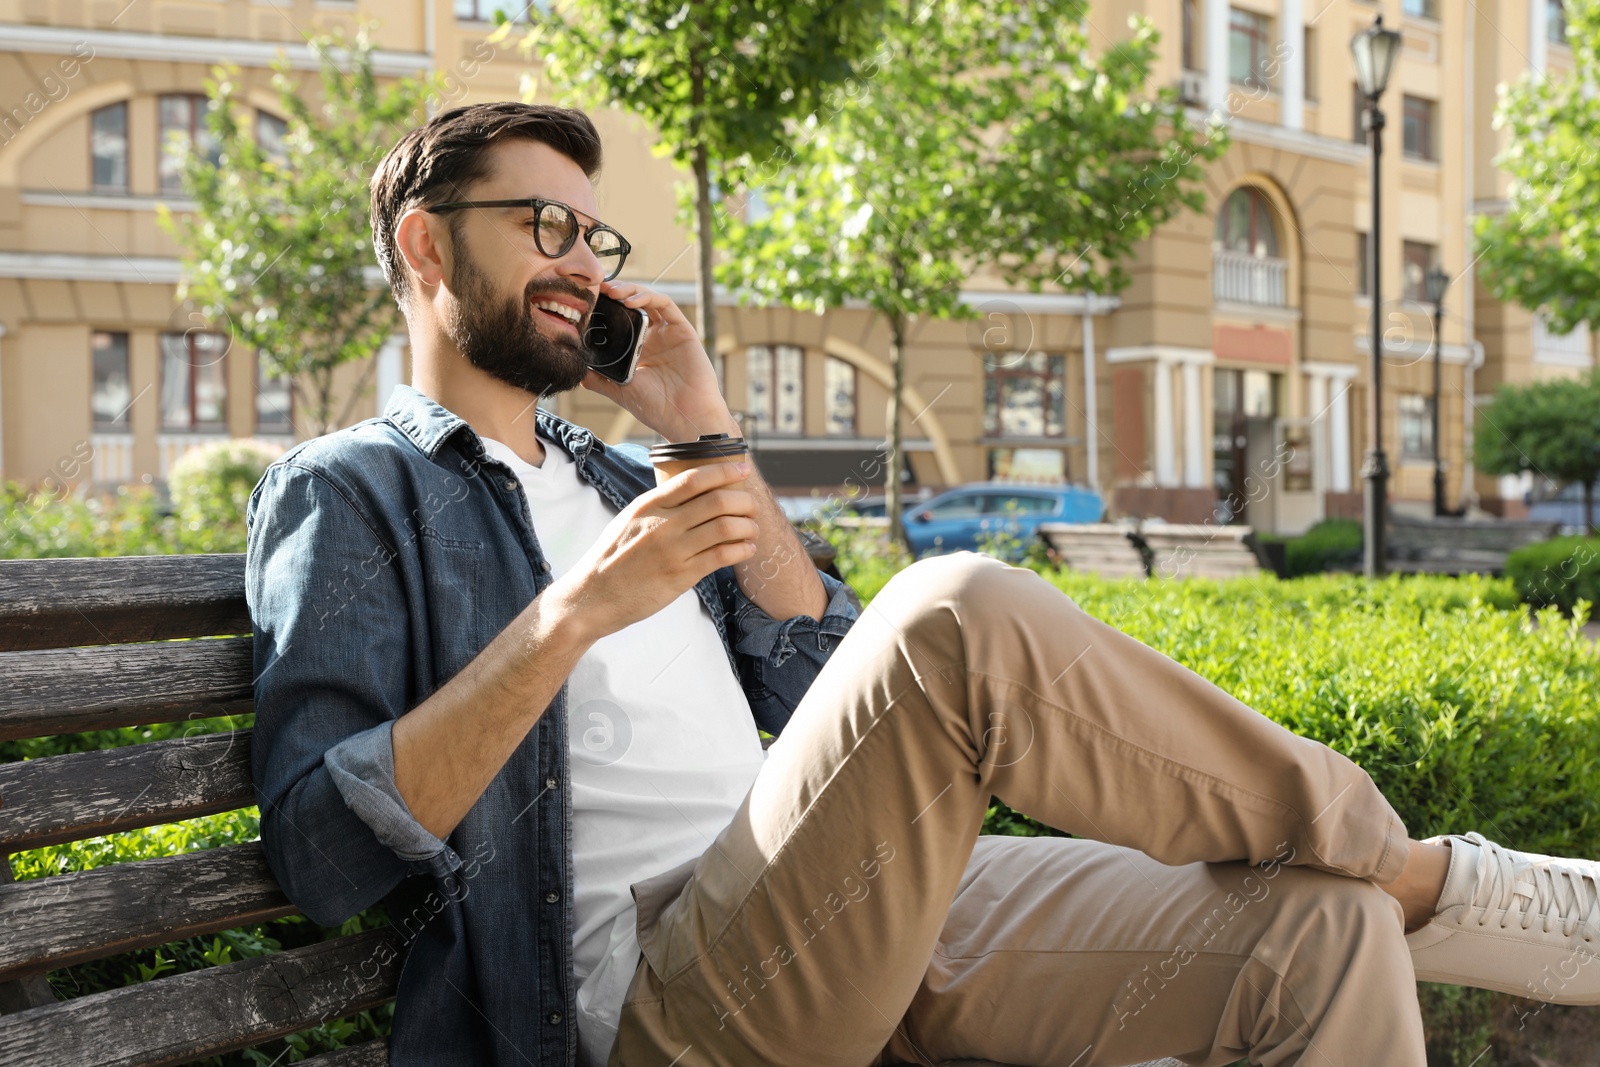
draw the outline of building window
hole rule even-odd
[[[529,3],[522,0],[454,0],[454,11],[458,20],[467,21],[495,22],[497,13],[503,13],[508,22],[525,22],[530,20],[534,10],[546,15],[550,9],[550,0],[533,0]]]
[[[286,167],[288,163],[288,152],[285,142],[287,135],[287,121],[264,111],[256,111],[256,137],[257,145],[265,158],[281,167]]]
[[[129,192],[128,163],[127,102],[119,102],[98,109],[92,113],[90,141],[93,191],[106,193],[125,193]]]
[[[1271,62],[1271,20],[1264,15],[1232,8],[1229,31],[1229,76],[1232,81],[1253,88],[1269,88],[1271,83],[1266,73]]]
[[[986,435],[992,437],[1059,437],[1065,435],[1065,356],[1034,352],[1024,354],[1000,353],[985,362],[984,427]]]
[[[826,401],[825,422],[825,432],[834,435],[853,436],[856,432],[856,368],[844,360],[829,355],[825,360],[824,380]]]
[[[988,476],[991,480],[1051,484],[1058,484],[1069,481],[1065,453],[1057,448],[990,448],[988,455]],[[1011,509],[1021,513],[1048,513],[1054,510],[1054,501],[1047,497],[1013,494],[998,494],[992,497],[987,511],[1004,513]]]
[[[780,344],[775,346],[757,345],[747,347],[746,356],[748,409],[755,429],[759,432],[799,435],[803,432],[803,350],[797,346]]]
[[[226,391],[225,356],[228,346],[228,337],[221,333],[192,331],[185,333],[163,333],[160,338],[161,356],[161,405],[163,429],[181,431],[226,431]]]
[[[1275,223],[1275,210],[1263,193],[1252,187],[1239,187],[1228,197],[1219,216],[1215,236],[1224,250],[1252,255],[1258,258],[1276,258],[1280,255]]]
[[[289,376],[269,376],[267,361],[256,353],[256,433],[290,433],[293,429],[293,396]]]
[[[1404,0],[1403,9],[1405,15],[1437,19],[1437,0]]]
[[[220,149],[205,121],[211,106],[208,96],[196,94],[172,94],[159,97],[160,165],[160,192],[167,194],[180,194],[184,191],[182,178],[186,153],[190,145],[196,145],[214,167],[220,160]]]
[[[1435,102],[1406,94],[1403,101],[1403,153],[1406,157],[1419,160],[1432,161],[1437,159],[1435,136]]]
[[[1184,71],[1197,71],[1202,69],[1197,62],[1197,37],[1198,17],[1196,0],[1181,0],[1181,56]]]
[[[1277,210],[1259,189],[1243,186],[1233,191],[1223,205],[1214,228],[1213,281],[1214,299],[1220,302],[1287,306],[1287,263],[1281,256],[1276,224]]]
[[[91,401],[94,430],[99,431],[126,432],[129,428],[129,409],[131,401],[128,334],[123,332],[94,331],[91,336],[93,363],[93,388]]]
[[[1546,21],[1546,33],[1548,42],[1563,45],[1567,44],[1568,17],[1564,0],[1545,0],[1547,12]]]
[[[1433,459],[1432,435],[1432,421],[1433,397],[1423,394],[1401,394],[1398,399],[1400,444],[1402,459]]]
[[[1365,232],[1357,232],[1357,244],[1356,273],[1357,282],[1356,293],[1360,296],[1370,296],[1370,284],[1368,262],[1369,253],[1368,236]]]
[[[1403,299],[1420,303],[1427,303],[1426,278],[1437,262],[1437,246],[1426,242],[1403,241],[1402,272],[1402,293]]]

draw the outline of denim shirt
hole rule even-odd
[[[267,469],[248,500],[246,587],[253,628],[255,714],[252,765],[265,857],[288,898],[314,922],[333,927],[382,900],[404,945],[389,1060],[402,1067],[573,1065],[577,1039],[572,946],[572,802],[568,774],[568,715],[566,683],[460,823],[443,841],[414,819],[394,783],[393,722],[455,676],[553,580],[519,483],[466,422],[411,386],[401,384],[380,416],[291,448]],[[776,736],[858,613],[846,586],[820,573],[829,599],[822,618],[773,619],[748,598],[727,566],[696,583],[759,726]],[[572,457],[578,474],[618,509],[657,484],[642,446],[604,444],[586,429],[538,409],[537,428]]]

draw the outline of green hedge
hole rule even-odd
[[[1536,607],[1554,606],[1569,615],[1575,612],[1580,600],[1593,604],[1600,600],[1600,538],[1572,536],[1558,538],[1512,551],[1507,558],[1505,573],[1524,600]]]
[[[244,509],[253,488],[281,448],[249,439],[233,439],[203,445],[181,456],[171,469],[166,495],[147,485],[120,486],[113,492],[91,494],[83,487],[70,492],[58,484],[30,487],[14,481],[0,482],[0,559],[48,558],[245,551]]]
[[[1509,578],[1414,576],[1370,582],[1348,575],[1208,581],[1105,580],[1042,568],[1040,572],[1084,609],[1164,652],[1299,734],[1324,741],[1371,772],[1415,837],[1477,829],[1510,846],[1540,852],[1600,856],[1600,660],[1579,629],[1583,617],[1564,619],[1554,607],[1532,616]],[[50,982],[62,997],[334,936],[297,917],[53,972]],[[254,838],[258,831],[253,809],[12,856],[15,876],[25,878]],[[1465,1047],[1510,1000],[1440,987],[1424,987],[1433,1062],[1466,1064],[1483,1049]],[[311,1052],[388,1030],[388,1008],[274,1043],[267,1051],[215,1058],[217,1064],[293,1062]],[[867,603],[908,560],[870,534],[829,532],[840,552],[841,571]],[[152,740],[201,724],[102,732],[0,746],[0,761]],[[987,831],[1020,834],[1058,833],[997,802],[986,823]],[[352,920],[347,930],[387,921],[377,907]],[[203,729],[227,729],[248,719],[209,721]]]
[[[1326,519],[1315,524],[1303,535],[1296,537],[1281,537],[1258,533],[1258,540],[1264,543],[1281,543],[1284,547],[1284,569],[1287,577],[1297,577],[1340,569],[1355,570],[1361,562],[1363,535],[1360,522],[1348,519]]]

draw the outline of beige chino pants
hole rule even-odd
[[[1175,662],[1088,615],[1037,574],[970,552],[921,560],[895,576],[869,605],[807,692],[734,819],[697,860],[634,887],[643,957],[625,1000],[610,1067],[869,1067],[975,1058],[1042,1067],[1115,1067],[1169,1055],[1196,1065],[1227,1065],[1247,1055],[1260,1064],[1424,1067],[1423,1034],[1400,905],[1375,885],[1395,879],[1407,855],[1405,826],[1363,770],[1322,744],[1292,734]],[[1079,838],[979,837],[990,795]]]

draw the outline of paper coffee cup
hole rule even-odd
[[[658,485],[687,469],[712,463],[731,462],[747,459],[749,451],[745,439],[722,433],[700,435],[695,441],[661,443],[653,446],[648,454],[655,471]]]

